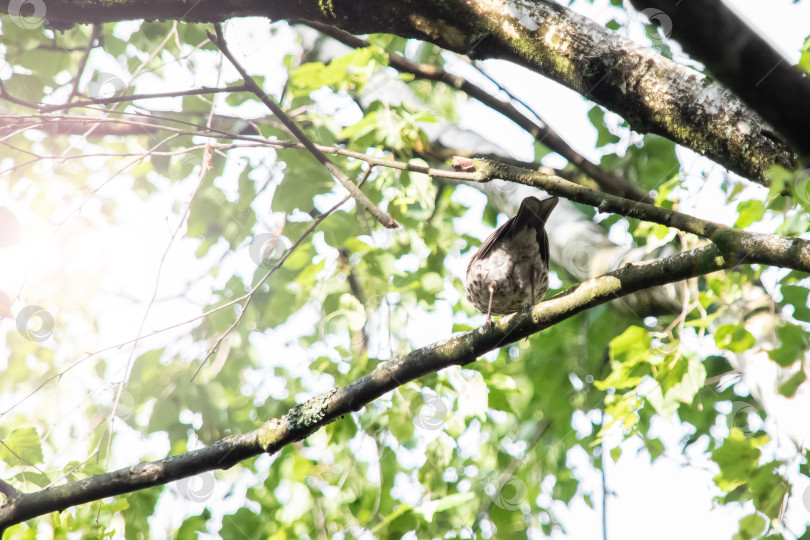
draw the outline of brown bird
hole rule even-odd
[[[522,202],[517,214],[502,225],[487,238],[470,260],[466,276],[466,298],[481,312],[487,314],[487,325],[491,323],[493,315],[507,315],[535,305],[542,298],[548,287],[549,242],[544,228],[548,218],[558,201],[556,197],[540,200],[534,197],[527,197]]]

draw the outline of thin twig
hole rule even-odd
[[[123,392],[128,380],[138,342],[142,334],[150,312],[156,300],[164,265],[172,246],[188,216],[192,205],[209,169],[205,166],[210,163],[210,148],[206,147],[204,151],[203,165],[200,171],[199,178],[194,190],[175,229],[172,233],[159,262],[152,295],[141,320],[136,339],[133,343],[124,368],[124,372],[117,393],[109,421],[109,433],[105,466],[106,472],[112,455],[111,448],[114,435],[114,422]],[[143,69],[151,59],[155,57],[168,41],[173,33],[177,32],[177,24],[175,21],[172,33],[171,31],[159,46],[141,66],[135,75]],[[212,104],[208,120],[209,126],[215,109]],[[218,75],[221,76],[221,63],[220,63]],[[97,520],[101,510],[99,505]]]
[[[44,113],[48,113],[80,107],[109,104],[170,97],[186,97],[184,96],[237,92],[249,90],[248,86],[243,84],[230,87],[214,88],[204,87],[181,91],[137,94],[118,96],[102,97],[95,99],[79,101],[56,105],[42,106],[40,110]]]
[[[600,447],[601,451],[600,456],[601,462],[600,473],[601,471],[602,494],[601,522],[602,530],[602,540],[608,540],[607,525],[607,502],[608,492],[605,468],[606,460],[606,451],[604,438],[602,438]],[[605,414],[603,409],[600,409],[601,419],[600,425],[604,428]]]
[[[1,79],[0,82],[0,98],[15,104],[23,106],[27,108],[38,109],[37,104],[22,100],[12,96],[8,93]]]
[[[0,440],[0,444],[20,462],[24,466],[28,466],[32,468],[42,475],[47,474],[43,470],[38,467],[33,463],[19,455],[18,453],[1,439]]]
[[[233,56],[228,48],[223,35],[221,24],[215,24],[216,36],[208,32],[208,37],[220,50],[240,74],[251,91],[262,101],[285,126],[305,147],[349,192],[358,202],[362,206],[386,228],[398,228],[399,224],[392,218],[381,210],[358,188],[356,184],[319,149],[270,97],[266,94]]]
[[[475,520],[472,526],[473,530],[478,529],[483,516],[487,515],[492,505],[495,501],[494,497],[498,496],[517,470],[528,458],[531,450],[539,441],[551,425],[551,421],[543,421],[538,424],[532,435],[527,441],[527,447],[522,458],[515,458],[504,471],[500,478],[494,496],[484,500],[476,514]]]
[[[71,82],[71,92],[67,99],[68,102],[72,100],[78,93],[79,85],[91,52],[95,47],[94,43],[98,40],[102,34],[102,24],[93,24],[91,34],[87,45],[80,60],[74,77]]]
[[[75,215],[79,213],[87,202],[92,199],[95,195],[109,183],[129,168],[136,164],[141,162],[148,157],[151,156],[154,150],[164,145],[173,139],[177,137],[177,135],[172,135],[159,142],[154,146],[148,150],[137,159],[135,159],[128,163],[117,171],[103,182],[96,188],[92,190],[82,202],[60,222],[57,228],[57,232],[69,220]]]
[[[314,222],[284,254],[277,264],[272,267],[250,291],[240,299],[245,299],[245,303],[236,319],[223,333],[209,350],[207,354],[191,378],[191,382],[195,379],[203,367],[211,357],[218,349],[224,340],[235,328],[239,323],[247,311],[247,307],[258,290],[286,261],[289,257],[317,227],[320,223],[344,204],[353,196],[348,195],[324,213],[315,218]],[[370,171],[367,172],[362,181],[368,177]]]

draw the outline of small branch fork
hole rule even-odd
[[[360,205],[364,207],[370,214],[386,228],[396,229],[400,226],[396,221],[377,207],[340,168],[335,165],[303,132],[286,114],[258,85],[233,56],[226,44],[223,34],[221,24],[217,23],[215,27],[216,35],[208,33],[209,38],[242,76],[248,89],[261,100],[284,125],[325,168],[344,186]]]

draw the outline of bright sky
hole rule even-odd
[[[38,286],[24,288],[23,303],[48,306],[48,299],[69,282],[77,303],[84,302],[81,277],[92,268],[104,281],[105,296],[91,300],[95,309],[104,315],[97,332],[79,328],[74,335],[86,337],[60,346],[58,353],[66,359],[131,339],[143,319],[145,303],[155,290],[157,267],[176,223],[167,219],[178,202],[188,201],[196,179],[166,184],[167,195],[150,199],[145,206],[130,206],[129,179],[125,174],[116,185],[105,188],[104,195],[118,201],[120,225],[72,235],[69,227],[54,237],[53,227],[28,226],[37,221],[25,202],[31,197],[18,198],[23,188],[38,189],[30,183],[0,197],[16,199],[11,208],[26,227],[26,247],[19,252],[26,264],[18,267],[0,266],[0,289],[14,292],[25,279]],[[609,460],[606,473],[609,490],[608,523],[610,539],[683,538],[730,538],[737,529],[739,518],[749,511],[729,506],[713,510],[712,498],[720,493],[711,483],[716,470],[699,452],[683,457],[679,444],[682,434],[678,425],[661,419],[654,426],[669,450],[652,466],[637,440],[626,441],[617,464]],[[595,131],[585,116],[592,105],[578,95],[550,81],[504,62],[486,61],[485,70],[541,114],[544,120],[589,158],[598,160]],[[174,292],[185,289],[189,275],[197,275],[200,265],[194,257],[195,242],[178,242],[171,248],[160,279],[158,298],[165,299],[150,312],[146,332],[190,318],[220,283],[208,276],[196,281],[187,298],[170,299]],[[732,6],[752,22],[791,59],[798,58],[798,50],[810,29],[810,2],[735,0]],[[256,20],[231,22],[232,49],[245,54],[245,66],[255,74],[267,71],[268,90],[281,81],[278,65],[291,46],[292,32],[286,28],[269,38],[266,22]],[[500,145],[513,150],[517,158],[532,159],[532,139],[498,114],[472,101],[462,109],[462,126],[498,140]],[[578,499],[568,508],[556,507],[568,530],[556,538],[590,539],[601,537],[601,502],[597,496],[594,511]],[[156,454],[168,451],[168,442],[157,437],[145,444],[132,434],[117,438],[114,468],[130,464],[130,450],[148,447]],[[169,82],[179,88],[217,84],[219,59],[210,53],[208,69],[197,67],[194,80],[186,80],[186,70],[171,70]],[[306,365],[306,351],[287,344],[281,331],[257,336],[254,344],[266,350],[284,350],[293,365]],[[450,310],[441,310],[420,322],[419,340],[428,343],[447,335],[451,325]],[[623,11],[609,7],[608,0],[576,0],[572,8],[601,22],[625,16]],[[800,501],[805,486],[799,484],[788,508],[788,529],[799,533],[810,520],[810,510]],[[601,490],[601,477],[584,463],[584,456],[570,455],[571,464],[581,464],[583,485],[597,493]],[[156,523],[180,525],[176,507],[162,509]],[[96,68],[127,76],[122,67],[99,55]],[[240,483],[231,498],[216,507],[217,512],[232,511],[245,484]],[[693,209],[697,215],[708,215],[714,204],[695,199]],[[251,264],[245,253],[224,264],[241,270]],[[264,106],[249,103],[243,112],[247,116],[264,116]],[[186,328],[163,336],[160,341],[182,343]],[[264,389],[270,396],[284,391],[277,380],[268,379]],[[110,361],[125,364],[130,352],[126,349],[109,354]],[[110,176],[106,168],[87,181],[93,188]],[[178,498],[186,512],[198,512],[201,507]],[[218,485],[212,501],[224,501],[226,488]],[[88,216],[99,210],[98,201],[91,202],[83,213]],[[234,175],[226,175],[219,183],[232,190]],[[168,100],[155,108],[176,108],[179,103]],[[233,80],[233,71],[224,69],[226,83]],[[209,259],[215,260],[224,249],[214,249]],[[201,350],[186,350],[185,354],[203,355]],[[59,314],[69,316],[69,309],[62,307]],[[257,468],[267,467],[267,460],[258,462]],[[126,38],[126,25],[121,25],[122,37]],[[6,356],[0,353],[0,371]],[[0,395],[0,410],[7,405]],[[145,84],[144,91],[158,91]],[[9,329],[13,321],[1,321]],[[68,204],[61,212],[76,207]],[[640,31],[631,37],[642,39]]]

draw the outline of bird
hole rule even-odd
[[[492,315],[507,315],[535,305],[541,300],[548,287],[549,244],[545,226],[548,218],[558,202],[558,197],[553,197],[541,200],[532,196],[524,198],[516,215],[508,220],[491,234],[481,245],[469,262],[466,275],[466,298],[482,313],[487,313],[486,326],[492,324]]]

